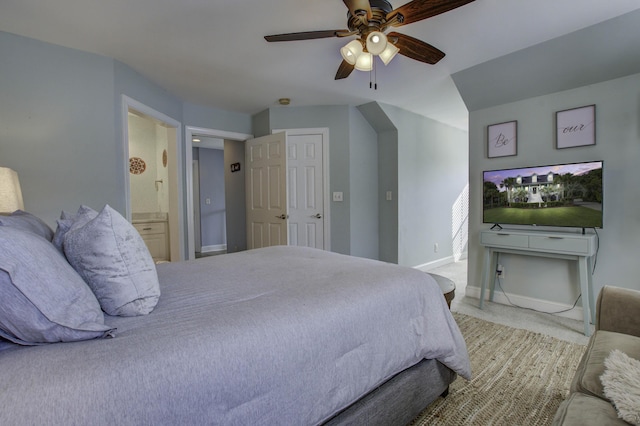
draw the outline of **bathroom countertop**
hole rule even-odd
[[[141,213],[132,213],[132,224],[143,223],[166,222],[168,219],[168,214],[164,212],[145,212]]]

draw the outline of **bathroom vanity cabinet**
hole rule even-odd
[[[133,214],[133,224],[143,239],[150,252],[152,257],[155,262],[166,261],[170,260],[169,250],[168,223],[166,214],[153,213],[146,216],[142,214]]]

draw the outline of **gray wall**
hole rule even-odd
[[[261,129],[254,134],[258,136],[270,133],[274,129],[311,128],[329,128],[330,150],[330,192],[339,191],[344,192],[344,202],[331,202],[331,251],[346,254],[351,254],[351,224],[350,215],[351,201],[349,162],[350,155],[349,136],[351,131],[348,106],[312,106],[310,107],[284,108],[277,107],[269,109],[268,118],[263,115],[260,116]],[[268,129],[264,127],[268,120]]]
[[[13,168],[18,172],[26,209],[43,218],[53,227],[62,210],[75,211],[81,202],[99,209],[106,203],[121,211],[124,207],[123,186],[123,159],[119,135],[114,124],[117,120],[114,105],[114,60],[61,47],[6,33],[0,31],[0,165]]]
[[[482,263],[482,248],[479,244],[479,231],[490,227],[482,224],[482,170],[597,160],[604,160],[604,226],[598,232],[600,244],[594,277],[594,289],[597,293],[603,285],[612,285],[640,289],[640,263],[635,259],[640,238],[640,215],[637,210],[640,199],[640,189],[637,170],[640,157],[640,73],[631,76],[470,112],[469,150],[470,200],[468,286],[480,287]],[[571,305],[579,294],[576,272],[570,261],[502,255],[500,262],[505,266],[505,277],[502,281],[506,292],[542,300]],[[596,103],[596,146],[555,150],[555,112]],[[518,156],[487,159],[486,154],[486,125],[518,119]]]
[[[186,102],[182,104],[183,110],[183,120],[185,126],[190,126],[234,132],[246,134],[252,134],[252,119],[250,115],[236,112],[203,106]]]
[[[378,260],[394,263],[398,263],[398,132],[395,126],[381,107],[379,103],[372,102],[358,107],[359,110],[377,133],[377,185],[378,237],[379,241],[378,250]],[[391,191],[394,195],[390,201],[386,199],[386,191]]]
[[[398,164],[397,158],[411,156],[400,144],[406,143],[409,150],[417,141],[430,145],[433,140],[415,136],[419,132],[429,133],[434,123],[429,119],[426,129],[421,128],[424,118],[418,118],[400,109],[389,109],[388,113],[398,122],[398,132],[387,117],[383,132],[377,131],[373,122],[364,119],[361,110],[346,105],[287,108],[271,108],[253,116],[196,105],[181,100],[124,64],[113,59],[0,32],[0,136],[0,165],[14,168],[19,173],[27,209],[44,219],[53,227],[61,210],[75,210],[82,203],[98,209],[107,203],[124,214],[125,202],[122,107],[123,94],[187,126],[192,126],[257,135],[266,134],[276,128],[328,127],[330,134],[330,192],[343,191],[344,202],[331,202],[331,238],[333,251],[409,264],[421,264],[433,258],[433,254],[416,245],[425,243],[423,239],[398,238],[398,212],[413,208],[416,199],[409,195],[403,202],[403,190],[389,203],[383,200],[385,191],[390,189],[397,195],[399,182],[409,182],[398,169],[414,170],[411,164]],[[235,190],[226,189],[227,226],[239,231],[226,241],[231,252],[246,248],[244,209],[244,173],[236,173],[231,176]],[[225,172],[231,162],[244,161],[244,148],[231,143],[230,158],[225,154]],[[421,162],[442,161],[427,149]],[[420,221],[440,223],[431,217],[420,216]],[[415,225],[405,220],[403,233]],[[185,172],[180,164],[180,172],[184,178]]]
[[[227,252],[235,252],[247,249],[246,221],[245,175],[244,170],[245,149],[244,142],[240,141],[233,141],[225,140],[224,145],[225,199],[226,206],[227,246]],[[241,163],[241,172],[230,173],[230,165],[237,162]]]
[[[19,174],[26,208],[46,221],[53,227],[62,210],[75,210],[82,203],[99,209],[106,203],[124,214],[125,206],[125,165],[123,149],[122,116],[122,98],[123,94],[187,125],[246,133],[251,133],[251,119],[249,115],[219,110],[185,103],[122,63],[112,59],[7,33],[0,32],[0,109],[0,165],[14,168]]]
[[[350,107],[349,116],[350,132],[349,136],[350,148],[350,163],[349,167],[350,181],[350,195],[351,206],[350,210],[351,232],[350,246],[352,255],[374,259],[379,259],[379,220],[378,201],[379,197],[378,176],[378,139],[377,134],[358,110]]]
[[[201,246],[218,246],[226,243],[226,222],[224,152],[219,149],[199,149],[199,172],[201,240]],[[208,198],[209,204],[206,203]]]
[[[466,188],[468,180],[468,138],[466,132],[425,117],[385,104],[380,104],[383,110],[398,130],[397,192],[398,214],[398,263],[407,266],[415,266],[436,261],[453,254],[453,237],[460,226],[456,206]],[[436,243],[439,247],[437,253],[434,248]]]

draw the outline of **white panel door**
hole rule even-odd
[[[247,166],[246,185],[247,229],[247,245],[249,249],[278,245],[287,245],[288,239],[287,235],[286,174],[286,138],[285,133],[278,133],[246,141],[246,161]]]
[[[313,247],[321,249],[325,249],[324,234],[323,148],[323,133],[299,134],[288,132],[287,137],[288,206],[289,216],[288,228],[290,245]]]

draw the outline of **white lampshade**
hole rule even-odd
[[[385,49],[379,56],[385,65],[389,65],[388,64],[395,56],[399,51],[400,50],[396,46],[391,43],[387,43],[387,45]]]
[[[362,54],[363,50],[362,44],[357,40],[353,40],[339,50],[344,60],[351,65],[355,65],[356,62],[359,56]]]
[[[373,31],[367,36],[366,43],[367,51],[373,55],[380,55],[385,49],[387,45],[387,37],[381,32],[377,31]]]
[[[360,55],[359,55],[355,64],[355,69],[361,71],[371,71],[373,68],[373,55],[368,52],[364,52]]]
[[[19,181],[17,173],[10,168],[0,167],[0,213],[11,213],[17,210],[23,210],[24,208],[23,200]]]

